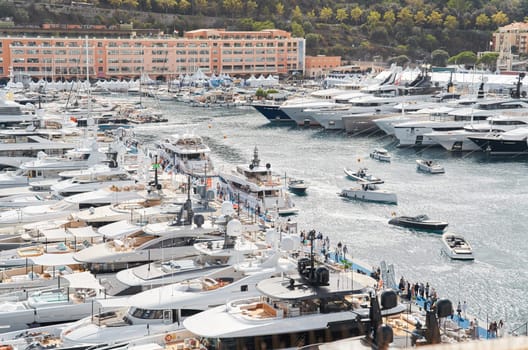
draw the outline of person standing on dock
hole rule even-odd
[[[467,317],[467,305],[466,301],[463,301],[462,308],[462,314],[464,319],[468,318]]]
[[[462,320],[462,316],[461,315],[462,309],[460,301],[459,300],[457,307],[457,309],[456,309],[459,320],[459,321]]]

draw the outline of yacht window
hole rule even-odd
[[[131,312],[132,316],[137,318],[144,319],[162,319],[163,317],[163,310],[153,310],[136,308]]]

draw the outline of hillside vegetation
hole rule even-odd
[[[371,1],[363,0],[352,3],[342,0],[134,0],[34,1],[20,1],[16,7],[13,1],[0,0],[0,14],[12,17],[17,25],[38,25],[46,23],[104,24],[108,25],[133,22],[135,28],[159,28],[168,33],[179,32],[207,27],[224,28],[231,30],[258,30],[270,28],[278,28],[290,31],[296,36],[306,38],[308,55],[340,55],[345,59],[357,59],[368,60],[377,56],[385,60],[391,59],[395,60],[408,58],[414,61],[430,61],[432,52],[446,52],[449,57],[466,50],[474,52],[490,50],[491,33],[498,27],[514,21],[523,21],[528,13],[528,0],[493,0],[489,1],[471,0],[383,0]]]

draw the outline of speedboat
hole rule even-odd
[[[248,209],[251,208],[258,214],[271,215],[273,212],[283,216],[295,214],[300,210],[295,206],[290,195],[284,189],[284,185],[281,176],[274,173],[271,169],[271,165],[269,162],[264,166],[260,165],[260,160],[258,156],[258,150],[255,146],[253,159],[249,165],[239,165],[230,172],[220,172],[220,193],[224,194],[226,199],[236,202],[239,206],[244,204]]]
[[[436,231],[442,231],[448,226],[447,222],[432,220],[426,215],[422,214],[423,215],[411,216],[402,216],[394,217],[389,220],[389,224],[421,230]]]
[[[364,167],[361,168],[359,168],[356,172],[348,168],[344,168],[344,171],[348,179],[356,181],[364,182],[366,181],[372,183],[380,184],[384,182],[384,181],[379,178],[376,177],[369,173],[368,174],[368,169]]]
[[[443,251],[449,257],[454,260],[474,260],[473,252],[470,244],[464,237],[459,234],[454,233],[450,232],[447,232],[442,235]]]
[[[364,182],[358,187],[343,189],[338,195],[344,198],[365,201],[385,203],[392,204],[397,204],[397,197],[395,193],[380,189],[377,184],[368,182]]]
[[[433,160],[418,159],[417,161],[416,159],[417,168],[420,172],[421,171],[432,174],[438,174],[445,173],[445,170],[440,164]]]
[[[304,180],[300,179],[290,179],[288,182],[288,190],[298,195],[301,195],[306,194],[306,191],[308,187]]]
[[[378,161],[390,162],[391,160],[391,156],[389,152],[386,149],[382,148],[376,148],[370,153],[370,157],[373,159],[380,160]]]

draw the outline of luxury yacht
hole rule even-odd
[[[236,349],[244,346],[256,349],[295,348],[355,336],[365,335],[370,331],[373,324],[383,316],[399,315],[407,308],[398,302],[396,292],[388,291],[381,294],[379,302],[373,288],[376,282],[373,278],[353,271],[332,273],[323,266],[316,267],[312,259],[304,258],[298,261],[298,273],[264,279],[256,284],[260,295],[229,300],[224,304],[187,318],[183,322],[185,328],[199,338],[202,345],[209,349]]]
[[[133,230],[127,231],[125,235],[100,244],[95,245],[74,254],[74,259],[87,265],[94,272],[104,272],[118,271],[132,266],[169,258],[182,258],[196,256],[198,253],[193,246],[196,242],[218,239],[219,228],[208,221],[201,215],[195,215],[186,203],[180,210],[177,218],[162,222],[146,224],[140,224]]]
[[[235,265],[217,269],[199,277],[152,289],[134,295],[126,299],[126,304],[128,308],[99,314],[79,321],[64,329],[61,336],[63,346],[73,346],[83,344],[111,344],[140,338],[150,334],[165,333],[182,329],[182,321],[188,316],[215,306],[221,305],[228,299],[244,297],[252,297],[258,295],[256,287],[258,282],[271,276],[276,276],[294,267],[293,263],[288,259],[280,258],[275,254],[260,265],[256,263],[249,265]],[[111,299],[107,302],[100,302],[103,307],[114,304]]]
[[[210,156],[210,149],[203,141],[201,137],[193,134],[184,134],[182,135],[174,134],[160,141],[157,146],[160,149],[162,158],[167,159],[172,165],[176,172],[178,172],[196,177],[205,177],[214,175],[214,168]]]
[[[285,189],[281,176],[272,172],[271,166],[268,162],[265,166],[261,166],[257,147],[255,147],[253,159],[248,166],[240,165],[230,172],[220,172],[220,189],[226,197],[226,199],[236,202],[240,205],[245,204],[247,208],[252,208],[259,214],[269,214],[276,213],[279,215],[288,215],[295,214],[299,211],[294,205],[293,200]]]
[[[93,311],[93,302],[100,298],[105,298],[102,288],[94,277],[87,272],[80,272],[76,274],[65,274],[61,276],[67,286],[51,288],[27,293],[27,299],[18,301],[6,301],[0,302],[0,333],[21,330],[43,325],[54,324],[75,321],[90,315]]]
[[[455,109],[449,112],[447,116],[437,117],[429,121],[410,122],[398,124],[394,126],[394,134],[399,142],[399,146],[430,146],[437,143],[426,135],[436,131],[446,131],[461,130],[466,125],[485,122],[489,117],[507,113],[524,113],[527,111],[528,103],[518,99],[502,99],[500,100],[490,100],[477,103],[472,108],[460,109]]]
[[[486,123],[482,123],[465,125],[463,129],[450,131],[437,131],[424,135],[439,144],[448,151],[478,151],[482,149],[474,142],[469,137],[479,137],[491,134],[497,134],[515,129],[520,127],[524,127],[528,126],[528,118],[525,116],[514,116],[502,115],[495,117],[489,117]]]
[[[528,153],[528,145],[527,141],[528,137],[528,127],[521,127],[502,133],[493,133],[481,136],[468,136],[469,139],[480,147],[480,149],[491,154],[503,155],[522,154]]]

